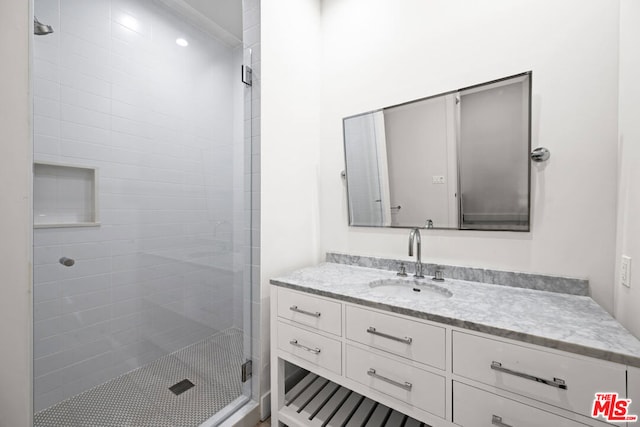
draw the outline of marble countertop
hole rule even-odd
[[[342,264],[324,263],[319,265],[295,271],[285,276],[270,280],[274,285],[354,303],[507,338],[619,363],[640,367],[640,342],[608,313],[589,297],[518,288],[445,278],[445,282],[436,283],[429,278],[420,280],[421,286],[426,292],[395,292],[388,295],[369,286],[371,282],[389,279],[399,279],[395,272],[384,270]],[[451,297],[443,298],[441,294],[430,296],[428,289],[436,285],[451,292]],[[414,279],[410,276],[404,279],[412,283]]]

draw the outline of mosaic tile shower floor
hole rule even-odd
[[[168,355],[35,414],[33,427],[196,427],[233,401],[242,394],[241,367],[243,360],[243,332],[236,329],[229,329],[214,335],[200,342]],[[188,378],[195,386],[177,396],[168,387]]]

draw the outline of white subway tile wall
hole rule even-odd
[[[231,326],[241,328],[251,317],[241,309],[251,295],[244,292],[249,283],[243,271],[250,270],[248,239],[251,228],[245,196],[256,196],[251,187],[251,137],[243,135],[252,115],[243,116],[243,108],[251,110],[251,91],[247,91],[238,79],[243,52],[242,46],[228,46],[158,2],[142,0],[35,0],[35,11],[40,21],[54,26],[54,34],[34,37],[34,160],[99,168],[98,198],[101,226],[93,227],[34,229],[34,329],[35,411],[39,410]],[[57,261],[62,256],[75,259],[75,265],[66,268]],[[188,48],[176,45],[178,36],[189,41]],[[259,14],[258,4],[250,10]]]

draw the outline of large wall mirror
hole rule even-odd
[[[528,231],[530,222],[531,81],[531,71],[517,75],[345,118],[343,122],[349,218],[350,226],[439,228],[448,229]]]

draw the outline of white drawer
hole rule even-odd
[[[626,396],[626,366],[592,360],[580,359],[525,347],[454,331],[453,336],[453,373],[459,375],[584,415],[589,417],[596,392],[617,392],[622,396]]]
[[[586,425],[572,420],[496,395],[458,382],[453,382],[453,422],[464,427],[494,427],[498,426],[531,427],[549,426],[558,427],[576,427]]]
[[[443,418],[445,417],[445,378],[406,364],[381,356],[372,353],[347,344],[346,349],[346,377],[365,385],[375,390],[407,403],[413,406]]]
[[[340,303],[329,301],[286,289],[278,288],[278,316],[307,326],[339,336],[342,334],[342,312]]]
[[[433,326],[426,324],[401,318],[396,316],[382,314],[369,310],[351,306],[346,307],[346,338],[422,363],[444,370],[445,366],[445,328]]]
[[[634,403],[634,407],[635,413],[640,412],[635,409],[639,406],[640,400],[640,368],[629,366],[627,368],[627,391],[628,393],[627,398],[631,398]]]
[[[278,348],[304,360],[329,370],[339,375],[342,373],[342,355],[341,342],[278,321]]]

